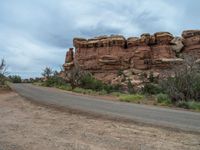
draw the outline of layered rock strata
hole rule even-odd
[[[183,53],[190,54],[190,55],[194,55],[200,58],[200,30],[186,30],[188,31],[184,31],[182,34],[183,39],[184,37],[183,42],[184,46]]]
[[[74,65],[75,61],[82,69],[90,72],[97,78],[103,81],[110,83],[114,83],[121,82],[119,78],[119,71],[129,72],[128,78],[131,78],[132,81],[136,80],[138,73],[134,72],[140,72],[140,74],[146,72],[154,72],[155,74],[159,74],[165,70],[169,70],[173,67],[172,62],[174,65],[179,64],[184,60],[181,58],[182,54],[189,54],[197,56],[200,58],[200,30],[189,30],[184,32],[183,30],[182,37],[174,37],[171,33],[167,32],[158,32],[152,35],[147,33],[143,34],[139,37],[131,37],[127,39],[120,35],[105,36],[101,36],[90,39],[74,38],[73,43],[75,48],[75,52],[71,48],[67,53],[65,62],[64,67],[66,72],[70,70]]]

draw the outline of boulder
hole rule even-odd
[[[171,46],[173,51],[177,53],[180,53],[184,46],[182,40],[183,42],[183,39],[179,37],[176,37],[169,43],[173,46]]]
[[[131,37],[127,39],[127,46],[128,48],[136,46],[139,46],[140,40],[138,37]]]
[[[189,38],[195,36],[200,36],[200,30],[187,30],[182,32],[182,37],[185,38]]]
[[[140,44],[143,45],[149,45],[151,36],[150,35],[149,33],[144,33],[146,34],[142,34],[140,40]]]
[[[171,40],[173,39],[173,35],[171,33],[167,32],[158,32],[154,34],[155,38],[157,44],[162,44],[160,45],[164,44],[168,44],[166,45],[170,44]]]
[[[184,38],[183,42],[184,46],[183,53],[185,54],[194,55],[200,57],[200,30],[186,30],[188,31],[183,31],[182,35]]]
[[[151,35],[150,38],[149,45],[155,45],[156,43],[156,37],[153,35]]]

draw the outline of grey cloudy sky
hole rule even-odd
[[[73,37],[81,36],[86,38],[100,35],[117,34],[121,34],[127,37],[130,36],[138,36],[145,32],[153,33],[157,31],[168,31],[176,35],[180,35],[183,30],[190,29],[200,29],[200,0],[0,0],[0,58],[5,58],[9,67],[9,72],[12,74],[18,74],[24,76],[22,77],[40,76],[42,68],[49,66],[55,69],[59,69],[59,66],[63,64],[66,51],[70,47],[72,47],[72,41]]]

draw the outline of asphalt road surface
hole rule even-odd
[[[122,102],[110,101],[92,97],[88,96],[81,96],[67,93],[67,92],[55,89],[35,86],[30,84],[12,84],[11,87],[17,92],[21,95],[28,99],[33,101],[50,105],[54,105],[60,107],[68,108],[82,111],[83,112],[87,112],[115,118],[121,118],[131,120],[136,122],[145,123],[158,126],[174,128],[175,129],[179,129],[187,131],[200,132],[200,113],[181,110],[162,108],[152,106],[126,103]]]

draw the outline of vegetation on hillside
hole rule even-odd
[[[17,83],[21,83],[22,81],[21,77],[18,75],[10,75],[8,76],[6,61],[3,59],[1,59],[0,66],[0,88],[6,89],[10,88],[8,86],[8,82]]]
[[[20,76],[18,75],[10,75],[9,77],[8,75],[8,80],[13,83],[22,83],[22,80]]]

